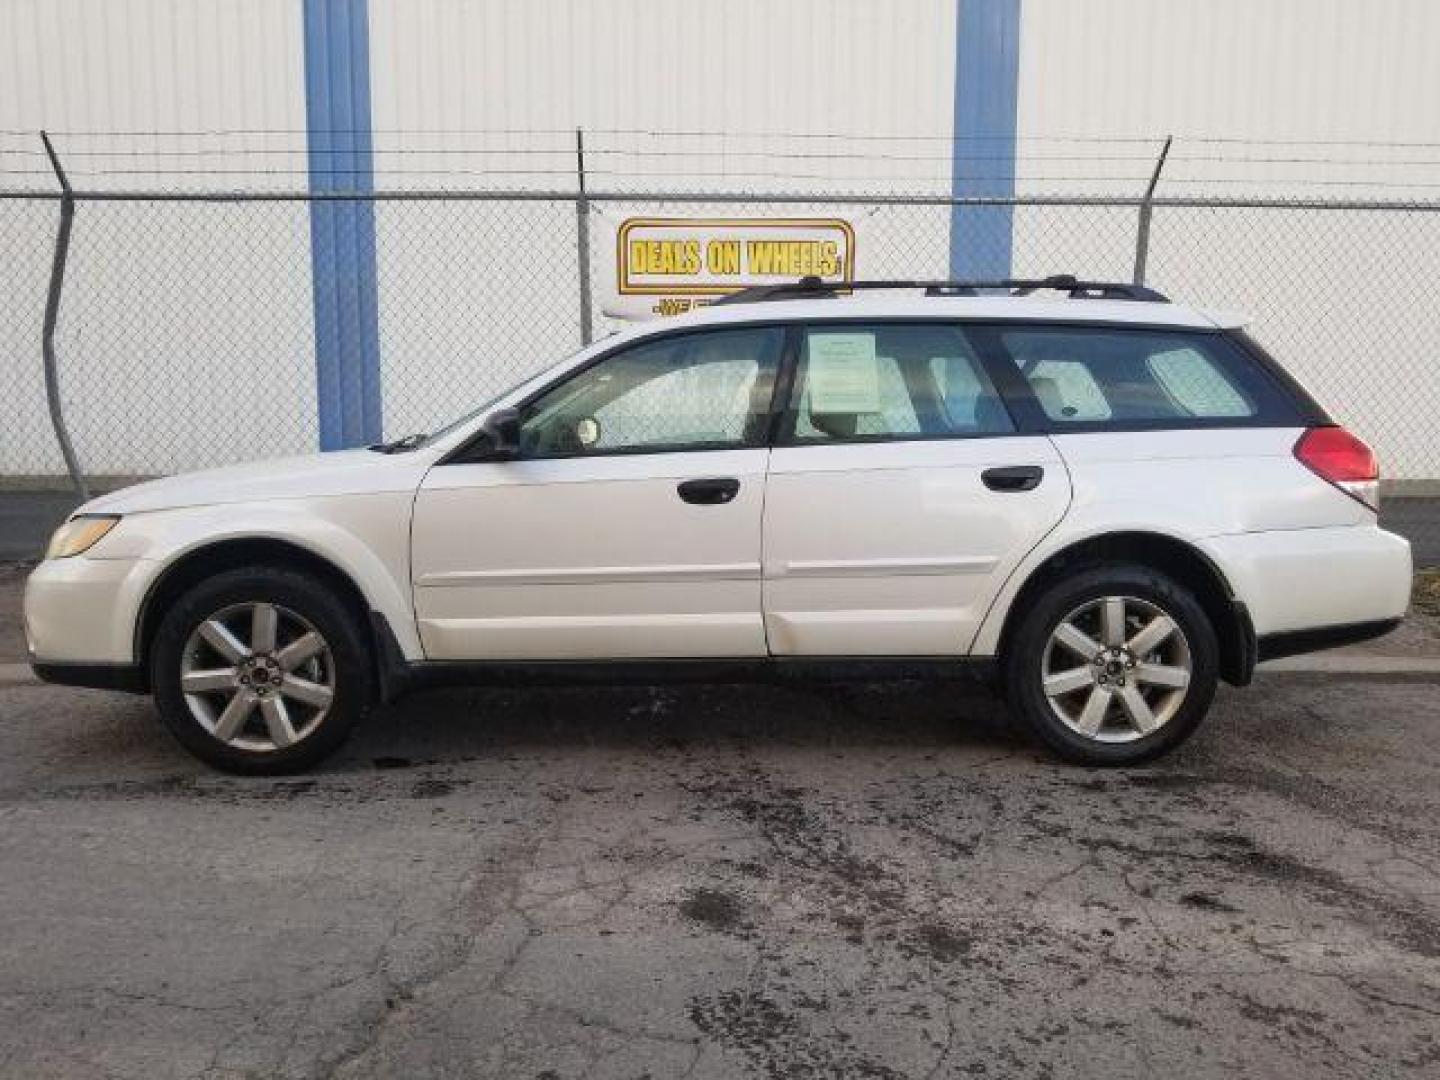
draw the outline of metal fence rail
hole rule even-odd
[[[0,192],[0,392],[10,416],[0,431],[0,479],[22,477],[89,483],[315,450],[319,439],[309,210],[314,201],[367,201],[375,214],[382,425],[387,436],[431,428],[612,328],[596,308],[604,267],[603,216],[844,216],[865,223],[859,265],[866,277],[944,278],[949,266],[951,212],[956,206],[1007,206],[1013,219],[1013,271],[1022,277],[1068,272],[1089,278],[1147,281],[1187,303],[1249,311],[1255,332],[1340,418],[1373,443],[1401,487],[1440,496],[1440,385],[1433,368],[1440,346],[1440,202],[1239,199],[1156,196],[1155,186],[1131,196],[1049,195],[958,199],[936,194],[784,193],[597,190],[585,181],[579,143],[576,182],[567,189],[373,192],[88,190],[70,187],[58,158],[54,191]]]

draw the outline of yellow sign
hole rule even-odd
[[[841,219],[810,219],[772,218],[736,219],[630,218],[619,222],[615,230],[614,289],[602,304],[605,314],[623,318],[642,318],[678,314],[749,286],[793,282],[810,275],[839,284],[853,280],[856,254],[855,233],[851,223]]]

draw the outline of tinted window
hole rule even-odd
[[[1234,342],[1219,334],[1070,327],[1011,327],[999,331],[1000,344],[1024,375],[1042,412],[1057,426],[1102,422],[1151,422],[1244,421],[1285,408],[1277,390]]]
[[[771,395],[784,332],[774,328],[741,328],[669,337],[612,354],[545,394],[524,410],[521,423],[521,449],[529,457],[644,450],[718,449],[764,444]]]
[[[796,384],[793,435],[800,442],[956,437],[1013,432],[1014,427],[989,378],[963,334],[953,326],[936,323],[858,325],[836,324],[813,326],[805,331]]]
[[[1216,417],[1253,415],[1254,408],[1225,377],[1209,358],[1191,346],[1150,355],[1147,362],[1152,373],[1173,399],[1190,415],[1200,417]]]
[[[1027,369],[1026,373],[1037,399],[1050,417],[1080,420],[1105,420],[1113,416],[1108,402],[1087,365],[1074,360],[1042,359]]]

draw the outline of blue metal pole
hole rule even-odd
[[[320,449],[329,450],[365,444],[380,439],[382,426],[374,204],[365,200],[315,201],[310,204],[311,254]],[[303,9],[309,180],[312,192],[374,191],[369,68],[368,0],[304,0]]]
[[[1007,197],[1015,194],[1015,172],[1020,16],[1020,0],[957,0],[956,61],[952,154],[952,194],[957,198],[982,196]],[[954,206],[951,211],[950,272],[953,279],[1010,277],[1012,269],[1013,208],[1009,206]]]

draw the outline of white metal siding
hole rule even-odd
[[[537,0],[524,4],[465,4],[436,0],[371,0],[372,82],[377,184],[385,186],[575,189],[575,128],[584,127],[590,190],[682,190],[797,191],[821,189],[948,191],[954,75],[955,5],[951,0],[791,0],[735,0],[720,4],[677,4],[659,0]],[[576,230],[573,203],[384,207],[377,214],[382,361],[386,385],[406,388],[385,406],[387,431],[421,430],[467,401],[478,401],[578,346],[574,307]],[[949,212],[941,209],[890,215],[910,227],[887,265],[862,252],[862,273],[902,273],[901,255],[935,272],[944,266]],[[678,215],[833,214],[833,208],[671,205],[658,212]],[[607,207],[615,215],[657,213],[654,203]],[[591,232],[597,260],[607,236],[597,222]],[[532,287],[505,288],[504,267]]]
[[[236,386],[269,387],[288,410],[314,418],[313,336],[310,321],[309,234],[303,205],[228,208],[84,204],[79,207],[58,337],[62,390],[76,447],[88,469],[109,474],[172,471],[216,460],[213,432],[235,430]],[[56,188],[34,131],[50,129],[76,188],[304,188],[306,181],[304,72],[299,3],[291,0],[8,0],[0,12],[0,187]],[[55,218],[55,204],[10,204],[0,233],[6,283],[0,295],[0,380],[12,417],[0,437],[0,475],[61,472],[45,409],[39,343],[53,227],[36,232],[39,243],[10,236],[11,220]],[[314,449],[305,428],[266,417],[254,398],[257,421],[222,451],[230,459]],[[165,415],[184,415],[188,422],[159,437]],[[216,370],[235,363],[235,340],[247,340],[240,370]]]
[[[536,0],[523,4],[462,4],[437,0],[371,0],[373,102],[376,128],[406,131],[497,129],[567,131],[577,126],[711,132],[837,132],[861,135],[950,134],[955,5],[945,0],[895,0],[880,5],[869,0],[734,0],[718,4],[677,4],[661,0]]]
[[[1018,192],[1141,193],[1164,136],[1177,137],[1158,194],[1416,200],[1440,198],[1440,69],[1433,44],[1440,39],[1440,4],[1428,0],[1089,0],[1023,0],[1018,123]],[[1440,213],[1161,209],[1155,213],[1149,269],[1152,284],[1190,303],[1250,310],[1254,331],[1336,416],[1376,445],[1387,477],[1432,478],[1440,474],[1432,418],[1440,413],[1440,382],[1432,374],[1440,327],[1433,284],[1440,269]],[[1067,269],[1099,276],[1127,275],[1133,253],[1134,210],[1017,210],[1016,269],[1033,272]],[[1061,268],[1046,260],[1062,232],[1081,265]],[[1064,175],[1100,178],[1064,182]],[[1056,161],[1066,154],[1092,160]]]
[[[948,190],[954,78],[956,0],[745,0],[685,5],[657,0],[532,0],[526,3],[369,0],[377,184],[434,187],[572,186],[574,127],[587,128],[592,188]],[[1021,10],[1018,191],[1139,193],[1164,134],[1179,138],[1160,193],[1439,197],[1440,4],[1422,0],[1024,0]],[[83,459],[92,471],[179,469],[217,459],[203,432],[223,431],[229,458],[313,447],[314,376],[308,215],[297,205],[237,209],[81,207],[60,337],[63,385]],[[53,186],[32,131],[51,128],[75,178],[84,187],[302,188],[307,180],[301,0],[8,0],[0,19],[0,186]],[[1430,372],[1440,326],[1432,295],[1440,249],[1438,216],[1159,210],[1150,262],[1153,281],[1187,301],[1254,308],[1258,333],[1343,418],[1376,442],[1391,476],[1440,475],[1430,418],[1440,412],[1440,384]],[[382,207],[376,215],[387,430],[423,429],[574,343],[574,209],[566,203],[500,209],[432,204]],[[0,387],[11,411],[0,431],[0,475],[58,471],[40,384],[39,329],[55,207],[45,205],[0,220]],[[1126,277],[1133,257],[1133,209],[1028,207],[1015,210],[1015,270]],[[877,212],[859,267],[863,274],[929,274],[946,266],[948,212],[922,209]],[[296,420],[234,436],[238,385],[258,417],[282,395]],[[178,433],[131,453],[116,419],[122,424],[184,414]],[[1369,338],[1355,323],[1384,312]]]
[[[1435,63],[1434,44],[1440,35],[1440,5],[1427,0],[1217,0],[1023,0],[1019,125],[1020,135],[1139,135],[1216,136],[1273,140],[1436,140],[1440,135],[1440,66]]]
[[[305,123],[300,4],[294,0],[10,0],[0,7],[0,40],[7,55],[0,65],[0,128],[25,131],[145,133],[238,131],[304,133]],[[151,151],[157,146],[139,141],[133,149]],[[136,141],[116,138],[107,149]]]

